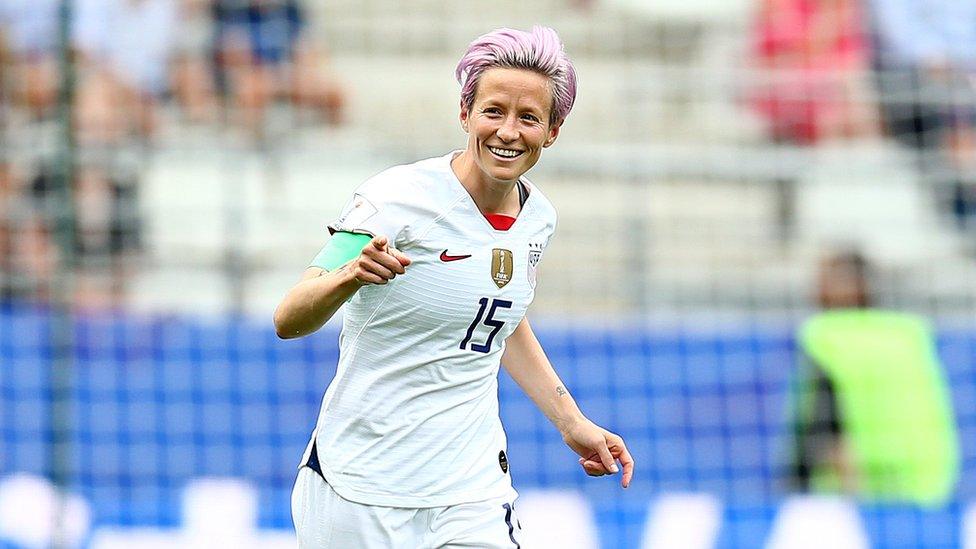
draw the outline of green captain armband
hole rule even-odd
[[[327,271],[333,271],[360,255],[363,249],[372,239],[371,235],[358,233],[342,232],[336,232],[330,240],[308,266],[321,268]]]

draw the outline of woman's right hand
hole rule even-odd
[[[393,247],[389,246],[388,237],[380,235],[373,238],[362,250],[361,254],[347,265],[359,285],[380,284],[385,284],[396,277],[396,275],[405,273],[405,268],[411,264],[411,260]]]

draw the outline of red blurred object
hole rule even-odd
[[[846,132],[845,126],[851,117],[850,79],[852,74],[867,69],[869,56],[869,45],[859,4],[854,0],[763,0],[754,32],[754,52],[758,68],[767,70],[771,78],[752,97],[752,105],[767,121],[774,139],[810,145],[826,136]]]

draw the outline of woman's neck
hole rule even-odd
[[[513,192],[517,181],[502,181],[488,179],[468,151],[464,151],[451,161],[451,167],[459,181],[468,192],[481,212],[485,214],[505,214],[515,217],[519,213],[520,207],[517,192]]]

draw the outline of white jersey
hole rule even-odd
[[[530,192],[514,225],[508,231],[494,230],[450,168],[454,154],[388,169],[364,183],[329,230],[384,235],[413,262],[389,284],[363,286],[345,306],[337,372],[325,394],[314,436],[324,477],[341,497],[363,504],[398,507],[435,507],[514,496],[506,454],[506,437],[499,418],[497,376],[505,341],[521,321],[534,296],[535,270],[556,226],[555,210],[539,190],[523,179]]]

